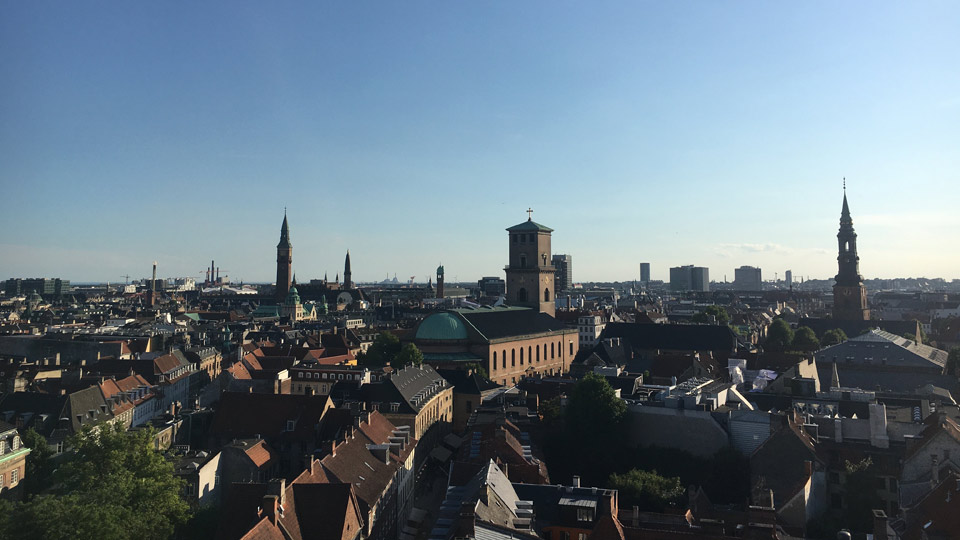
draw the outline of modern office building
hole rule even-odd
[[[737,290],[746,291],[762,291],[762,284],[761,269],[756,267],[748,266],[741,266],[735,270],[735,278],[734,285]]]
[[[572,275],[572,257],[569,255],[558,254],[552,256],[552,261],[555,268],[555,284],[558,291],[570,290],[573,284]]]
[[[705,267],[695,267],[690,265],[679,267],[674,267],[670,269],[670,290],[676,292],[690,291],[705,292],[709,292],[709,269]]]
[[[640,264],[640,278],[641,282],[646,283],[650,282],[650,263],[646,262]]]

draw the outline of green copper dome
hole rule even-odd
[[[433,340],[460,340],[468,338],[466,328],[462,321],[455,315],[450,313],[443,312],[430,315],[420,323],[416,333],[416,339]]]
[[[297,289],[295,285],[292,285],[285,300],[285,305],[293,305],[300,304],[301,300]]]

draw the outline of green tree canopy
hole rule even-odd
[[[361,363],[365,365],[378,366],[382,366],[388,363],[392,364],[396,356],[401,350],[401,345],[399,340],[394,334],[384,331],[379,333],[377,337],[366,352],[360,359]]]
[[[715,305],[711,305],[706,307],[703,311],[693,316],[691,321],[699,323],[707,323],[711,315],[715,317],[717,324],[725,326],[729,324],[730,320],[729,314],[727,312],[722,306]]]
[[[948,357],[946,364],[947,373],[956,375],[959,368],[960,370],[960,347],[954,347],[949,350]]]
[[[177,526],[185,522],[189,514],[188,504],[178,496],[182,483],[173,473],[173,465],[152,448],[154,430],[138,430],[127,434],[122,426],[107,424],[95,429],[87,428],[70,439],[67,446],[74,449],[70,459],[55,473],[58,489],[54,494],[39,496],[28,502],[19,504],[13,508],[0,537],[45,540],[74,539],[137,539],[158,540],[170,538]]]
[[[22,432],[21,437],[22,443],[31,450],[26,462],[24,480],[24,491],[27,497],[32,497],[50,485],[54,466],[52,460],[53,452],[50,448],[45,438],[31,427]]]
[[[393,364],[399,366],[413,365],[420,366],[423,362],[424,357],[421,351],[412,343],[405,343],[394,358]]]
[[[605,378],[593,373],[589,373],[574,386],[569,396],[565,411],[565,418],[568,430],[583,439],[602,441],[619,436],[618,430],[626,414],[626,404],[616,395],[614,390]]]
[[[811,352],[818,350],[820,347],[820,343],[816,336],[815,332],[810,327],[802,326],[795,333],[791,344],[791,348],[796,351]]]
[[[785,351],[791,346],[794,337],[794,333],[787,322],[782,319],[775,319],[768,330],[767,338],[765,343],[768,348],[775,351]]]
[[[826,331],[820,341],[821,346],[825,347],[835,345],[846,341],[848,338],[844,331],[838,328]]]
[[[613,473],[610,477],[608,483],[609,488],[618,489],[621,505],[626,507],[637,505],[644,511],[661,511],[670,505],[682,502],[685,491],[678,477],[667,478],[659,475],[656,470],[650,471],[638,469],[633,469],[622,474]]]

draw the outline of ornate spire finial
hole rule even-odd
[[[843,187],[844,193],[846,188],[845,183],[845,177],[843,177]]]
[[[533,212],[532,208],[529,208],[529,206],[527,211],[526,211],[528,214],[528,221],[532,221],[532,212]]]

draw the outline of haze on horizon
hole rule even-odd
[[[197,4],[189,2],[76,4],[48,2],[0,3],[0,176],[0,278],[47,276],[82,282],[146,278],[155,259],[161,276],[200,277],[212,258],[236,281],[272,282],[276,247],[285,206],[291,225],[294,270],[301,281],[341,273],[348,248],[357,282],[429,277],[441,262],[450,281],[502,275],[508,249],[505,228],[525,220],[531,206],[534,220],[553,228],[553,252],[573,255],[574,281],[625,281],[639,278],[639,262],[651,262],[653,278],[667,280],[669,266],[706,265],[717,282],[741,265],[761,266],[765,280],[790,268],[796,276],[824,279],[834,276],[843,176],[846,180],[864,278],[925,277],[960,278],[960,74],[955,53],[960,49],[960,5],[955,3],[819,2],[780,4],[761,2],[544,2],[490,3]]]

